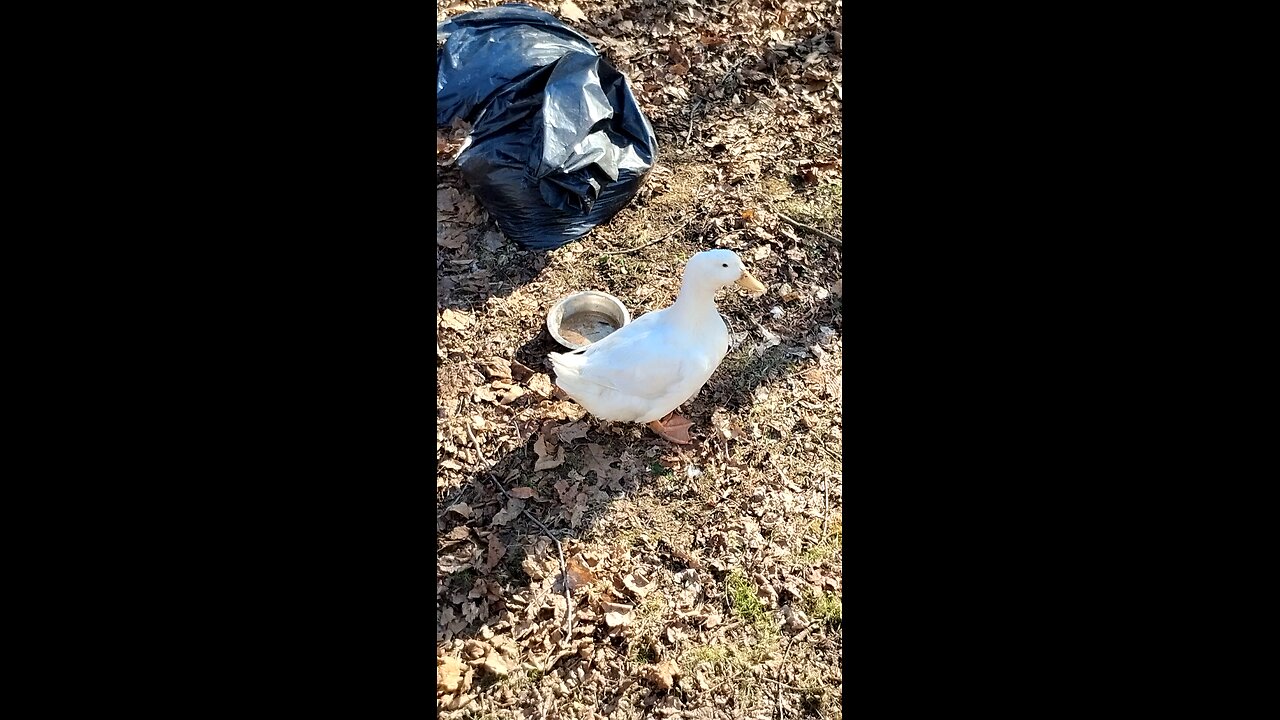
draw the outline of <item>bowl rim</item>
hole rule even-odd
[[[594,343],[579,346],[572,343],[561,336],[558,330],[558,324],[553,327],[552,319],[565,303],[574,298],[583,295],[593,295],[600,296],[612,302],[623,312],[623,323],[618,329],[625,326],[631,322],[632,318],[629,310],[620,299],[604,291],[592,290],[585,290],[572,293],[561,298],[551,306],[547,314],[545,324],[549,333],[557,343],[571,350],[578,350],[589,346]]]

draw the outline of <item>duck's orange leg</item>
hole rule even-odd
[[[677,444],[691,444],[691,439],[688,432],[692,424],[689,420],[673,412],[660,420],[656,420],[648,423],[648,427],[661,437]]]

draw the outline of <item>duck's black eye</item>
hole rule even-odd
[[[721,265],[726,268],[728,267],[727,263],[725,263]]]

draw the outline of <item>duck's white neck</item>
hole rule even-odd
[[[674,314],[684,316],[703,314],[709,311],[715,312],[715,294],[718,288],[714,285],[703,280],[690,278],[686,276],[683,280],[678,296],[672,307]]]

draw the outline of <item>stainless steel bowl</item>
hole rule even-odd
[[[618,298],[603,292],[595,291],[585,291],[572,294],[558,301],[550,310],[547,317],[547,327],[552,337],[561,345],[572,350],[580,349],[600,340],[629,323],[631,319],[630,313]]]

